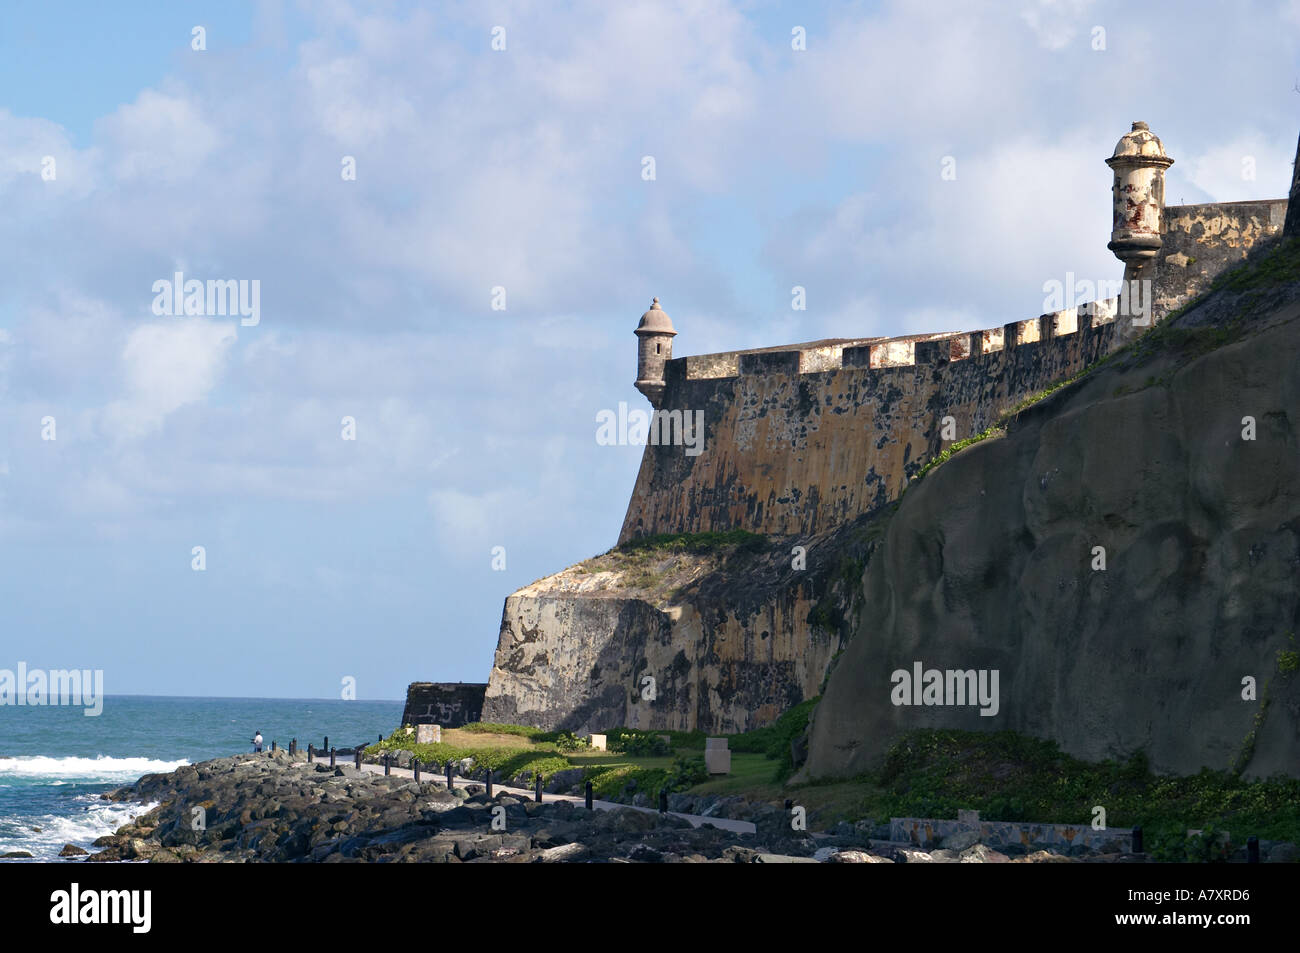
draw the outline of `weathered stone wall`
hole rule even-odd
[[[1165,208],[1161,250],[1156,259],[1153,281],[1154,305],[1157,319],[1206,291],[1215,277],[1228,268],[1241,262],[1252,248],[1281,234],[1287,213],[1287,199],[1172,206]]]
[[[458,727],[481,719],[487,685],[482,683],[428,683],[416,682],[409,685],[402,721],[402,725],[438,724],[445,728]]]
[[[802,372],[804,365],[829,363],[828,349],[815,349],[811,361],[799,350],[740,352],[735,377],[691,377],[690,366],[714,368],[718,363],[689,358],[668,364],[663,409],[704,410],[705,451],[692,458],[679,446],[647,446],[619,542],[652,534],[736,529],[793,536],[819,532],[850,520],[896,498],[915,471],[947,445],[940,430],[944,416],[954,417],[953,439],[962,440],[983,430],[1016,401],[1076,372],[1109,351],[1115,303],[1107,302],[1079,323],[1073,311],[968,334],[913,338],[840,347],[841,366],[827,370]]]

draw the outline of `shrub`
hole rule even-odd
[[[589,739],[574,735],[571,731],[565,730],[542,732],[532,736],[532,740],[537,743],[553,743],[557,751],[571,751],[583,749],[589,747]]]
[[[1107,805],[1107,825],[1115,829],[1142,825],[1153,855],[1182,860],[1217,858],[1219,830],[1231,830],[1240,844],[1248,834],[1276,840],[1300,840],[1300,780],[1282,777],[1248,781],[1228,771],[1205,770],[1194,776],[1151,775],[1144,753],[1138,752],[1125,761],[1084,762],[1063,753],[1054,743],[1006,731],[989,733],[940,730],[911,732],[897,740],[888,753],[882,770],[862,776],[869,792],[860,809],[868,816],[952,817],[958,808],[976,809],[991,820],[1058,823],[1076,818],[1086,822],[1096,804]],[[1207,834],[1189,845],[1186,830],[1203,827]]]
[[[612,752],[640,756],[663,756],[671,754],[671,744],[662,737],[662,733],[620,727],[607,732],[607,747]]]
[[[775,781],[783,781],[794,771],[791,749],[793,741],[805,732],[810,718],[820,700],[819,696],[800,703],[789,709],[770,725],[733,736],[729,740],[728,748],[735,752],[759,753],[778,762]]]
[[[1293,650],[1279,650],[1277,654],[1277,664],[1279,672],[1285,677],[1300,670],[1300,651]],[[1295,645],[1295,633],[1289,633],[1289,644]]]
[[[684,756],[676,758],[668,771],[664,781],[664,788],[670,793],[683,791],[709,780],[709,775],[705,761],[701,756],[688,757]]]
[[[629,553],[647,550],[666,552],[687,552],[697,554],[711,552],[724,547],[737,546],[741,551],[750,552],[760,549],[766,544],[766,536],[738,529],[737,530],[696,533],[658,534],[627,541],[616,548],[619,552]]]

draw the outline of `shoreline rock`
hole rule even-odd
[[[158,805],[96,844],[102,848],[85,862],[444,862],[448,863],[695,862],[753,862],[761,853],[810,859],[817,845],[810,836],[771,828],[752,836],[709,827],[693,828],[684,819],[627,808],[593,812],[569,802],[536,803],[502,791],[489,800],[479,784],[449,790],[432,777],[418,785],[408,778],[358,771],[351,765],[306,764],[304,756],[281,751],[221,758],[150,776],[102,796],[112,801],[154,801]]]
[[[881,826],[868,821],[838,824],[829,832],[794,832],[780,807],[728,798],[681,799],[669,804],[675,810],[690,806],[719,817],[746,816],[756,824],[756,834],[742,834],[707,825],[695,829],[683,818],[629,808],[590,811],[570,801],[539,803],[499,789],[491,800],[478,784],[450,789],[430,777],[417,785],[411,778],[356,771],[351,764],[334,767],[281,751],[222,758],[140,778],[136,783],[101,795],[109,801],[137,801],[155,805],[109,836],[94,841],[99,851],[83,858],[64,849],[69,861],[181,863],[266,862],[278,863],[419,862],[462,863],[954,863],[1145,862],[1147,857],[1124,855],[1067,856],[1047,850],[1004,851],[963,838],[930,850],[880,839]]]

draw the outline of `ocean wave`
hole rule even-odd
[[[120,757],[100,756],[93,758],[77,757],[19,756],[10,758],[0,758],[0,776],[76,780],[134,780],[144,774],[168,772],[190,763],[184,759],[172,761],[138,757]]]
[[[128,802],[109,803],[85,797],[80,811],[68,815],[32,814],[7,817],[0,824],[0,853],[20,850],[32,853],[35,861],[55,860],[64,845],[70,843],[93,852],[92,842],[98,837],[115,832],[120,827],[157,806],[157,801],[145,804]]]

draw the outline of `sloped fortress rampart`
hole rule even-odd
[[[1016,403],[1075,373],[1124,344],[1204,290],[1218,273],[1243,258],[1253,246],[1282,233],[1287,199],[1165,207],[1163,174],[1172,161],[1144,123],[1135,123],[1107,161],[1113,171],[1114,226],[1108,247],[1125,263],[1124,282],[1142,282],[1140,296],[1121,303],[1119,278],[1111,286],[1116,295],[987,330],[894,338],[835,339],[785,347],[671,358],[671,339],[677,332],[656,300],[640,325],[638,387],[661,413],[704,411],[704,452],[692,456],[672,444],[648,444],[618,541],[656,534],[735,530],[797,536],[823,531],[895,500],[918,469],[953,443],[981,433]],[[1116,315],[1124,307],[1149,307],[1149,316]]]

